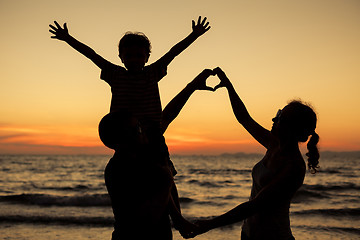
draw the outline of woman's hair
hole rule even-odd
[[[319,136],[318,134],[314,132],[311,136],[311,137],[308,143],[307,144],[308,153],[306,155],[308,158],[308,167],[311,172],[311,173],[315,173],[318,171],[315,169],[319,168],[318,163],[319,165],[319,159],[320,155],[317,146],[318,141],[319,143]]]
[[[151,45],[150,41],[143,32],[126,32],[122,38],[120,39],[118,47],[119,51],[119,55],[121,55],[123,50],[124,49],[130,46],[133,46],[144,47],[145,50],[148,56],[150,56],[151,50]]]
[[[315,131],[316,126],[317,122],[317,118],[316,114],[313,109],[308,103],[304,103],[300,100],[292,100],[287,106],[292,109],[291,113],[291,117],[289,119],[292,123],[293,128],[295,136],[299,142],[306,142],[311,135],[310,139],[307,144],[308,153],[306,155],[308,158],[308,162],[307,164],[309,169],[312,173],[316,173],[318,167],[320,154],[317,145],[319,141],[319,135]]]

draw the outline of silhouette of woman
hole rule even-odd
[[[273,240],[287,240],[294,239],[290,228],[289,211],[291,199],[303,183],[306,170],[306,166],[299,148],[299,142],[306,142],[309,136],[311,137],[307,145],[308,149],[308,166],[311,171],[315,173],[318,166],[319,153],[317,147],[319,137],[315,132],[317,118],[312,108],[300,101],[293,101],[277,112],[276,116],[272,119],[273,125],[271,131],[267,130],[260,125],[251,117],[242,101],[237,94],[231,83],[225,74],[220,68],[216,68],[214,71],[221,80],[220,84],[215,89],[225,87],[228,92],[234,114],[239,123],[262,145],[267,149],[266,153],[262,160],[253,167],[252,172],[253,184],[249,201],[241,204],[226,213],[212,219],[199,221],[196,223],[199,228],[192,233],[188,233],[185,237],[190,238],[215,228],[244,220],[241,236],[243,240],[258,240],[262,239]]]

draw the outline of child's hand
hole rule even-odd
[[[205,21],[207,20],[206,16],[201,22],[201,16],[199,16],[197,23],[196,25],[194,20],[192,20],[192,24],[193,34],[194,32],[197,36],[201,36],[202,35],[210,29],[209,22]]]
[[[205,69],[197,76],[194,79],[190,84],[197,90],[204,90],[215,91],[215,89],[206,85],[206,80],[207,80],[209,76],[214,75],[216,74],[210,69]]]
[[[70,35],[69,35],[66,23],[64,23],[63,28],[55,21],[54,20],[54,24],[57,26],[49,25],[50,28],[52,28],[48,31],[54,34],[55,35],[50,37],[53,38],[65,41]]]
[[[216,86],[215,85],[214,91],[218,89],[219,88],[223,87],[227,87],[231,85],[231,83],[227,76],[226,75],[221,68],[218,67],[213,70],[214,74],[216,74],[219,78],[221,82]]]

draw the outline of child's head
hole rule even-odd
[[[134,32],[127,32],[121,39],[118,46],[119,50],[119,56],[122,61],[127,69],[131,71],[135,71],[142,70],[150,55],[151,49],[151,44],[149,40],[143,33],[138,32],[132,33]]]

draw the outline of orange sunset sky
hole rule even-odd
[[[163,55],[175,44],[191,32],[191,20],[206,15],[212,28],[170,64],[167,75],[159,84],[163,107],[190,81],[205,68],[221,67],[227,74],[253,117],[265,127],[270,129],[273,115],[292,98],[300,98],[314,105],[319,118],[317,131],[321,138],[320,147],[322,151],[349,151],[360,150],[360,0],[313,0],[291,1],[280,0],[268,1],[225,0],[221,1],[185,0],[180,1],[158,0],[151,1],[115,0],[98,1],[80,0],[53,1],[49,0],[0,0],[0,26],[1,38],[0,51],[0,154],[84,154],[111,153],[99,140],[97,130],[98,122],[109,110],[111,95],[109,86],[99,78],[100,71],[94,64],[63,42],[51,39],[48,25],[56,20],[60,23],[67,22],[70,34],[113,63],[121,64],[117,54],[117,44],[122,35],[128,30],[144,32],[152,42],[152,54],[148,63],[153,62]],[[232,112],[225,88],[214,92],[196,92],[165,134],[171,153],[176,154],[216,154],[226,152],[260,152],[264,151],[236,121]],[[209,85],[215,85],[218,81],[214,77],[209,80]]]

